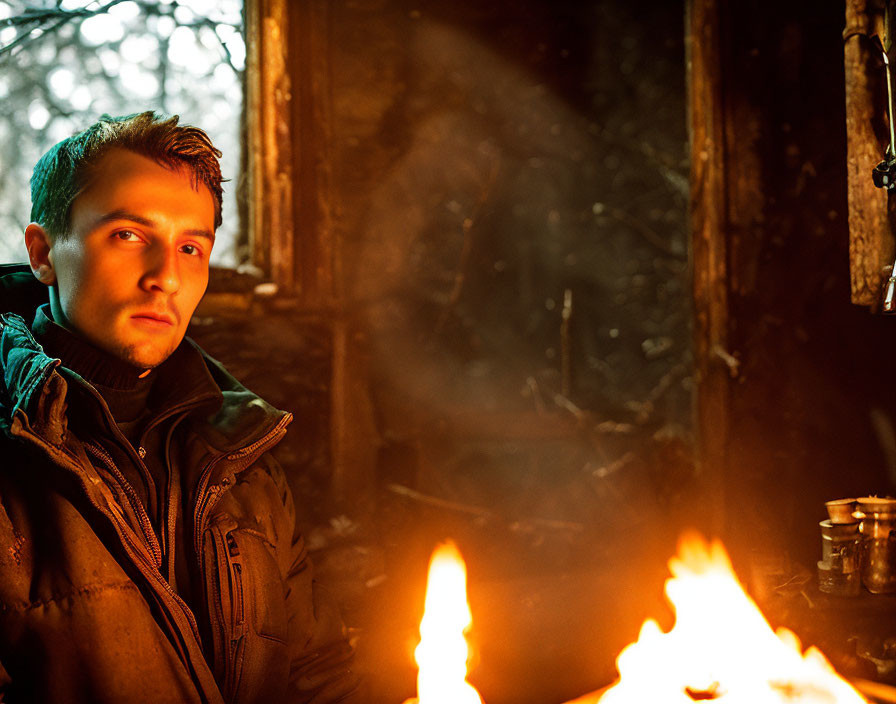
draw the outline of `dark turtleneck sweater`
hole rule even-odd
[[[153,414],[148,402],[157,375],[155,371],[138,368],[100,349],[52,320],[48,304],[38,310],[33,327],[34,335],[49,355],[60,359],[65,366],[75,372],[95,388],[106,404],[114,421],[126,442],[117,437],[113,429],[102,424],[103,432],[99,440],[140,500],[148,515],[159,540],[164,540],[159,531],[162,517],[158,510],[164,499],[158,494],[165,489],[167,473],[163,458],[140,443],[141,433]]]
[[[88,453],[97,469],[102,472],[136,531],[141,529],[141,507],[145,512],[162,552],[162,573],[173,587],[196,612],[198,595],[190,586],[195,583],[188,529],[184,517],[190,515],[190,486],[184,488],[178,467],[170,467],[166,451],[169,435],[187,410],[181,413],[172,412],[182,406],[204,397],[203,407],[210,411],[209,403],[220,407],[220,393],[196,350],[184,343],[161,365],[148,373],[94,346],[83,338],[53,321],[49,305],[38,308],[32,328],[35,337],[47,354],[58,359],[96,390],[109,409],[114,425],[107,420],[97,404],[87,402],[69,417],[70,426],[83,441],[100,446],[108,455],[120,475],[111,472],[104,462]],[[81,418],[82,408],[89,412]],[[217,400],[208,398],[217,394]]]

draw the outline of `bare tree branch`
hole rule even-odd
[[[4,20],[6,25],[16,27],[32,24],[30,28],[17,34],[16,38],[10,43],[0,48],[0,57],[11,55],[14,49],[23,50],[42,37],[55,32],[62,26],[75,19],[84,19],[105,13],[112,7],[127,0],[110,0],[106,4],[92,10],[85,8],[70,10],[62,10],[58,3],[56,9],[34,10],[28,10],[21,14]],[[36,30],[42,30],[38,36],[32,36]]]

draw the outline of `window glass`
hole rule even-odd
[[[239,221],[235,193],[239,183],[240,135],[245,54],[241,0],[93,0],[0,0],[0,228],[0,263],[27,259],[21,234],[30,214],[29,180],[34,164],[49,147],[93,122],[103,113],[122,115],[148,110],[180,115],[182,124],[193,124],[206,130],[223,154],[222,171],[226,179],[222,222],[211,263],[231,267],[242,259],[237,244]]]

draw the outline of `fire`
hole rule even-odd
[[[436,548],[430,562],[424,613],[420,628],[421,640],[415,651],[415,658],[419,668],[417,690],[418,698],[409,700],[404,704],[483,704],[480,695],[466,680],[469,649],[465,636],[471,625],[472,618],[466,595],[466,566],[454,543],[447,542]]]
[[[773,631],[758,608],[738,582],[723,546],[717,540],[710,544],[696,536],[681,540],[678,554],[669,564],[673,577],[666,581],[665,592],[675,611],[677,621],[669,632],[663,632],[654,620],[644,622],[637,641],[623,649],[616,662],[620,680],[601,694],[575,701],[582,703],[619,704],[642,704],[649,702],[668,704],[689,704],[694,701],[711,700],[732,704],[866,704],[866,700],[836,673],[822,653],[812,646],[803,653],[797,636],[785,628]]]

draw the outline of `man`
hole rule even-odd
[[[0,268],[0,562],[0,701],[86,703],[355,702],[359,695],[339,615],[314,582],[303,541],[295,532],[294,506],[282,470],[268,452],[282,439],[292,418],[248,391],[184,334],[208,282],[209,254],[221,219],[220,154],[201,130],[147,112],[122,118],[107,117],[54,147],[37,163],[32,180],[32,221],[24,231],[30,266]]]

